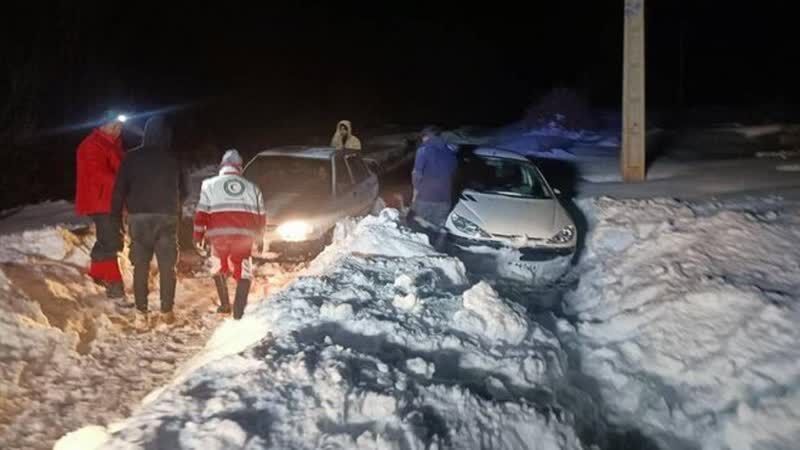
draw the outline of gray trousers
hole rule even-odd
[[[157,214],[129,214],[128,219],[131,242],[130,253],[130,260],[134,268],[133,279],[135,303],[138,310],[144,312],[148,311],[148,284],[150,263],[155,255],[159,269],[161,312],[171,312],[174,302],[176,282],[176,269],[178,258],[178,240],[177,231],[178,217],[173,215]]]

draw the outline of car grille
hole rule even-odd
[[[524,239],[531,242],[543,242],[546,240],[545,239],[527,236],[514,235],[510,235],[498,234],[496,233],[491,235],[495,237],[512,240]]]

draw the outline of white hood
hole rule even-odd
[[[564,227],[572,224],[563,208],[555,198],[545,199],[535,199],[492,194],[479,193],[471,190],[466,190],[453,211],[480,226],[483,230],[496,237],[518,237],[523,236],[533,239],[550,239]]]

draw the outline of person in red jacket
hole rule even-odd
[[[116,113],[109,112],[104,117],[105,123],[95,130],[81,142],[77,150],[77,180],[75,206],[77,215],[90,216],[96,227],[96,241],[91,251],[91,262],[88,273],[98,283],[106,286],[106,293],[109,298],[124,298],[124,289],[117,259],[118,252],[122,250],[122,237],[120,233],[120,227],[110,215],[112,195],[117,172],[124,155],[121,138],[123,124]]]

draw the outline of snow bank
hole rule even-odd
[[[336,241],[311,266],[306,274],[273,298],[249,307],[242,322],[226,324],[216,332],[198,363],[183,371],[179,382],[169,386],[127,420],[111,428],[112,438],[101,448],[206,448],[315,448],[432,449],[454,448],[531,449],[582,449],[573,427],[574,418],[556,404],[555,391],[564,371],[560,346],[552,334],[528,320],[521,308],[501,298],[485,283],[469,288],[461,261],[434,252],[424,236],[412,233],[398,224],[396,211],[385,209],[379,217],[369,217],[338,231]],[[239,346],[231,344],[242,330]]]
[[[128,416],[133,406],[149,392],[170,380],[176,367],[201,348],[219,318],[206,312],[211,305],[212,282],[208,279],[181,279],[176,298],[179,319],[171,328],[162,323],[149,332],[139,333],[131,327],[133,309],[105,297],[104,291],[85,274],[94,237],[91,228],[68,225],[42,228],[0,236],[0,442],[3,449],[42,450],[52,448],[53,442],[67,432],[89,424],[105,424]],[[108,430],[96,426],[65,436],[59,448],[91,449],[106,441]],[[18,228],[17,219],[25,226],[29,218],[11,216],[6,224],[12,229]],[[128,287],[130,277],[126,258],[120,258]],[[33,205],[25,210],[34,211],[40,209]],[[46,204],[41,207],[48,211],[52,205]]]
[[[635,426],[667,448],[739,449],[796,449],[800,433],[800,307],[800,204],[769,198],[745,198],[723,203],[688,204],[670,200],[618,201],[607,199],[581,201],[593,228],[579,271],[583,274],[577,290],[567,296],[567,312],[580,319],[574,334],[580,347],[583,371],[599,380],[599,389],[612,414],[611,421]]]
[[[513,125],[499,130],[483,142],[486,145],[513,151],[533,157],[574,161],[585,158],[606,157],[613,156],[620,146],[619,131],[611,129],[603,130],[574,130],[566,128],[557,122],[552,122],[533,128],[519,124]]]
[[[92,221],[87,217],[79,217],[75,215],[73,203],[61,200],[59,201],[50,201],[32,205],[28,205],[10,210],[0,211],[0,234],[9,234],[38,229],[57,226],[73,229],[89,225]]]

